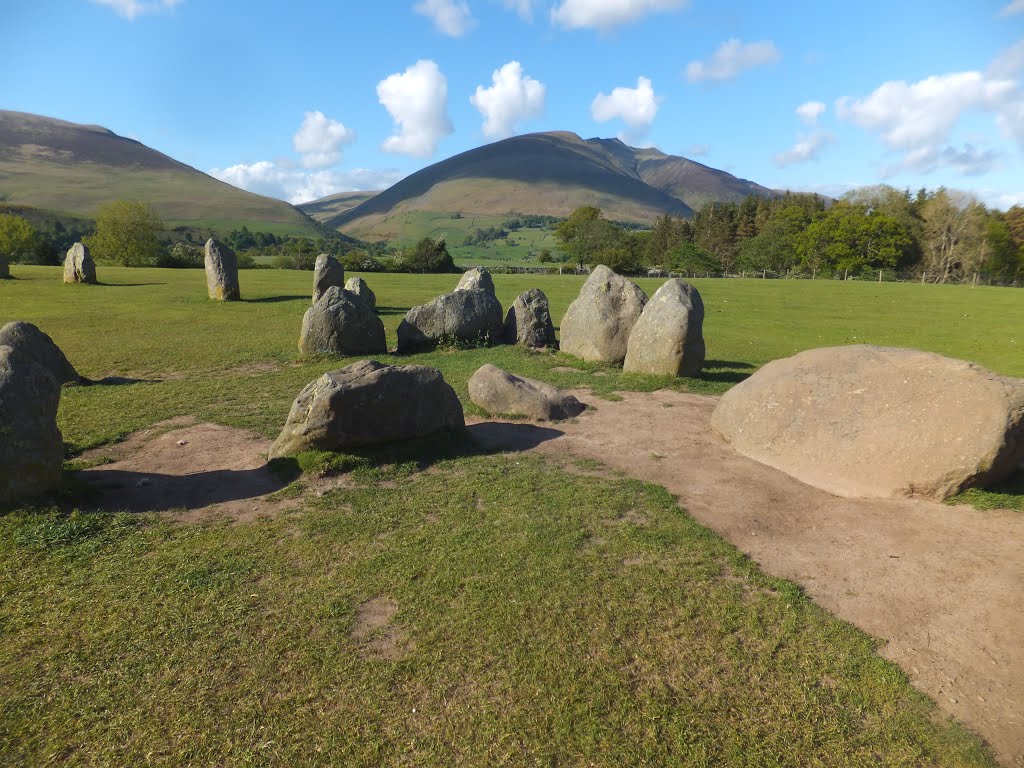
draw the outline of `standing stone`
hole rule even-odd
[[[603,265],[598,265],[583,286],[577,299],[570,305],[561,323],[561,350],[586,361],[622,363],[626,355],[629,336],[647,301],[646,295],[637,285]]]
[[[482,290],[488,292],[490,295],[495,296],[495,288],[492,277],[489,272],[485,267],[474,267],[463,274],[455,290]]]
[[[503,415],[520,415],[536,420],[562,420],[575,417],[585,410],[585,406],[573,396],[545,382],[516,376],[490,364],[486,364],[475,372],[468,382],[469,394],[472,402],[492,414]]]
[[[63,282],[67,284],[79,283],[96,284],[97,280],[95,264],[87,246],[80,242],[76,242],[67,252],[64,267]]]
[[[237,257],[233,250],[211,238],[205,243],[205,266],[209,298],[222,301],[235,301],[240,300],[240,294]]]
[[[374,293],[369,287],[365,280],[357,276],[349,279],[345,284],[345,290],[359,297],[372,309],[376,310],[376,298]]]
[[[462,407],[452,387],[445,382],[440,371],[434,367],[412,365],[390,366],[368,359],[325,374],[304,387],[294,402],[283,430],[270,450],[270,458],[293,455],[309,450],[343,451],[368,445],[392,442],[422,437],[444,430],[461,431],[465,425]]]
[[[483,290],[469,290],[463,289],[439,296],[427,304],[415,307],[408,312],[398,328],[398,351],[402,353],[418,349],[430,348],[442,343],[454,342],[488,344],[493,343],[500,338],[503,332],[503,316],[501,304],[493,294]]]
[[[0,255],[0,279],[10,279],[11,277],[10,269],[9,264],[6,258],[2,255]]]
[[[548,300],[542,289],[533,288],[521,294],[510,307],[506,316],[504,328],[504,340],[510,344],[519,344],[531,348],[554,347],[556,343],[555,331],[550,316]]]
[[[83,380],[58,346],[48,335],[33,324],[21,321],[13,321],[0,328],[0,345],[10,347],[16,359],[33,361],[47,370],[59,384],[83,382]]]
[[[659,288],[645,306],[629,337],[623,371],[660,375],[698,377],[705,361],[705,346],[702,330],[704,307],[699,293],[696,288],[680,279],[670,279]]]
[[[336,286],[331,286],[315,304],[307,310],[303,319],[299,348],[304,355],[327,354],[342,356],[387,353],[385,330],[382,322],[368,305],[357,296]]]
[[[338,260],[329,254],[324,253],[317,256],[314,268],[314,285],[312,299],[314,304],[320,299],[331,286],[340,288],[344,287],[345,279],[344,267]]]
[[[57,426],[56,418],[61,391],[59,383],[46,368],[33,360],[22,356],[8,345],[0,345],[0,507],[10,506],[36,497],[60,487],[64,454],[62,436]]]

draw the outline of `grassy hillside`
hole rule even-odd
[[[198,229],[232,228],[244,224],[254,231],[315,236],[316,232],[306,215],[287,203],[240,190],[134,141],[97,126],[85,126],[23,113],[0,111],[0,202],[91,217],[102,204],[118,199],[131,199],[150,203],[169,226],[189,226]]]
[[[379,193],[375,191],[355,191],[353,192],[344,192],[322,198],[314,201],[299,204],[295,207],[318,222],[325,222],[338,215],[345,212],[358,205],[365,202]]]
[[[637,150],[637,170],[641,178],[648,184],[681,200],[696,211],[708,202],[741,202],[746,196],[775,197],[777,192],[750,181],[742,179],[685,158],[667,155],[655,149]]]

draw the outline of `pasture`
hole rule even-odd
[[[67,510],[93,505],[94,495],[70,477],[61,510],[16,510],[0,518],[0,765],[448,765],[992,765],[983,744],[911,687],[898,668],[878,656],[873,639],[822,610],[791,583],[766,576],[736,549],[691,519],[666,490],[573,458],[486,455],[458,441],[353,457],[306,455],[298,461],[305,475],[279,493],[286,511],[250,522],[215,519],[181,522],[165,516]],[[88,378],[120,377],[122,382],[64,389],[59,417],[72,468],[91,447],[91,463],[128,434],[174,417],[190,416],[275,437],[300,387],[350,360],[300,359],[295,345],[312,284],[310,272],[242,271],[242,303],[208,302],[203,272],[99,267],[100,286],[63,286],[58,268],[15,266],[13,281],[0,283],[0,325],[16,318],[39,324]],[[811,347],[856,343],[912,346],[975,361],[999,373],[1024,377],[1024,302],[1014,289],[811,281],[694,280],[705,301],[709,366],[700,380],[634,376],[562,355],[508,347],[441,350],[394,359],[440,367],[472,415],[465,382],[484,361],[567,388],[592,388],[596,405],[624,390],[720,393],[768,361]],[[453,288],[459,276],[367,275],[390,339],[407,309]],[[529,286],[546,291],[556,325],[582,284],[583,277],[497,275],[495,281],[503,307]],[[316,484],[340,469],[348,470],[343,482]],[[650,296],[661,281],[639,280]]]

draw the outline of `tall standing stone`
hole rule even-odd
[[[315,304],[307,310],[303,319],[299,348],[303,354],[329,354],[341,356],[387,353],[385,330],[382,321],[366,303],[357,296],[336,286],[331,286]]]
[[[696,377],[700,375],[705,359],[705,344],[702,331],[704,312],[703,302],[697,289],[681,279],[670,279],[659,288],[645,306],[629,337],[623,371],[660,375]]]
[[[240,294],[237,257],[233,250],[212,238],[205,243],[205,266],[209,298],[222,301],[235,301],[240,300]]]
[[[84,381],[62,351],[50,336],[33,324],[22,321],[13,321],[0,328],[0,346],[11,347],[14,358],[21,360],[30,360],[40,365],[48,371],[59,384],[72,383],[83,383]]]
[[[555,331],[550,316],[548,299],[542,290],[534,288],[521,294],[510,307],[506,316],[504,328],[504,339],[507,344],[518,344],[531,348],[554,347],[556,343]]]
[[[490,295],[495,296],[495,288],[492,277],[489,272],[485,267],[474,267],[464,273],[455,290],[482,290],[488,292]]]
[[[344,268],[338,260],[329,254],[323,253],[317,256],[314,268],[314,284],[312,298],[314,304],[323,296],[330,287],[344,288],[345,276]]]
[[[560,347],[562,351],[587,361],[622,363],[626,355],[629,336],[647,301],[646,294],[634,283],[615,273],[605,265],[597,265],[581,289],[579,296],[570,306],[562,320]]]
[[[67,252],[64,267],[63,282],[67,284],[81,283],[90,284],[96,284],[97,280],[95,264],[87,246],[80,242],[76,242]]]
[[[359,297],[372,309],[376,310],[376,298],[374,293],[363,278],[355,276],[346,281],[345,286],[345,290]]]

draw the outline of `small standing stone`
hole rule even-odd
[[[628,339],[647,302],[646,294],[633,282],[615,273],[605,265],[598,265],[582,287],[578,297],[569,307],[560,324],[561,338],[560,347],[562,351],[586,361],[597,361],[621,364],[626,356]]]
[[[76,242],[68,251],[65,259],[64,268],[63,282],[67,284],[81,283],[90,284],[96,284],[97,280],[95,264],[87,246],[80,242]]]
[[[205,266],[209,298],[222,301],[235,301],[240,300],[240,294],[237,257],[233,250],[212,238],[205,243]]]
[[[474,267],[464,273],[455,290],[483,290],[495,297],[495,288],[492,277],[489,272],[485,267]]]
[[[504,340],[510,344],[519,344],[531,348],[554,347],[556,343],[555,331],[551,320],[548,299],[542,290],[534,288],[521,294],[514,302],[507,312],[504,329]]]
[[[383,354],[387,352],[385,331],[382,321],[364,301],[354,294],[332,285],[315,304],[307,310],[303,319],[299,348],[304,355],[329,354],[341,356]]]
[[[314,305],[326,292],[332,286],[340,288],[344,287],[345,277],[344,267],[339,261],[329,254],[323,253],[316,258],[314,269],[314,285],[312,299]]]
[[[374,293],[369,287],[365,280],[358,276],[354,276],[345,283],[345,290],[360,297],[371,309],[376,309],[376,298]]]
[[[509,415],[520,415],[537,420],[562,420],[575,417],[585,410],[585,406],[574,397],[545,382],[517,376],[490,364],[485,364],[468,380],[468,390],[472,402],[492,414]]]
[[[670,279],[659,288],[644,308],[629,337],[623,371],[661,375],[698,377],[705,361],[705,344],[702,331],[704,308],[700,294],[694,286],[680,279]]]

